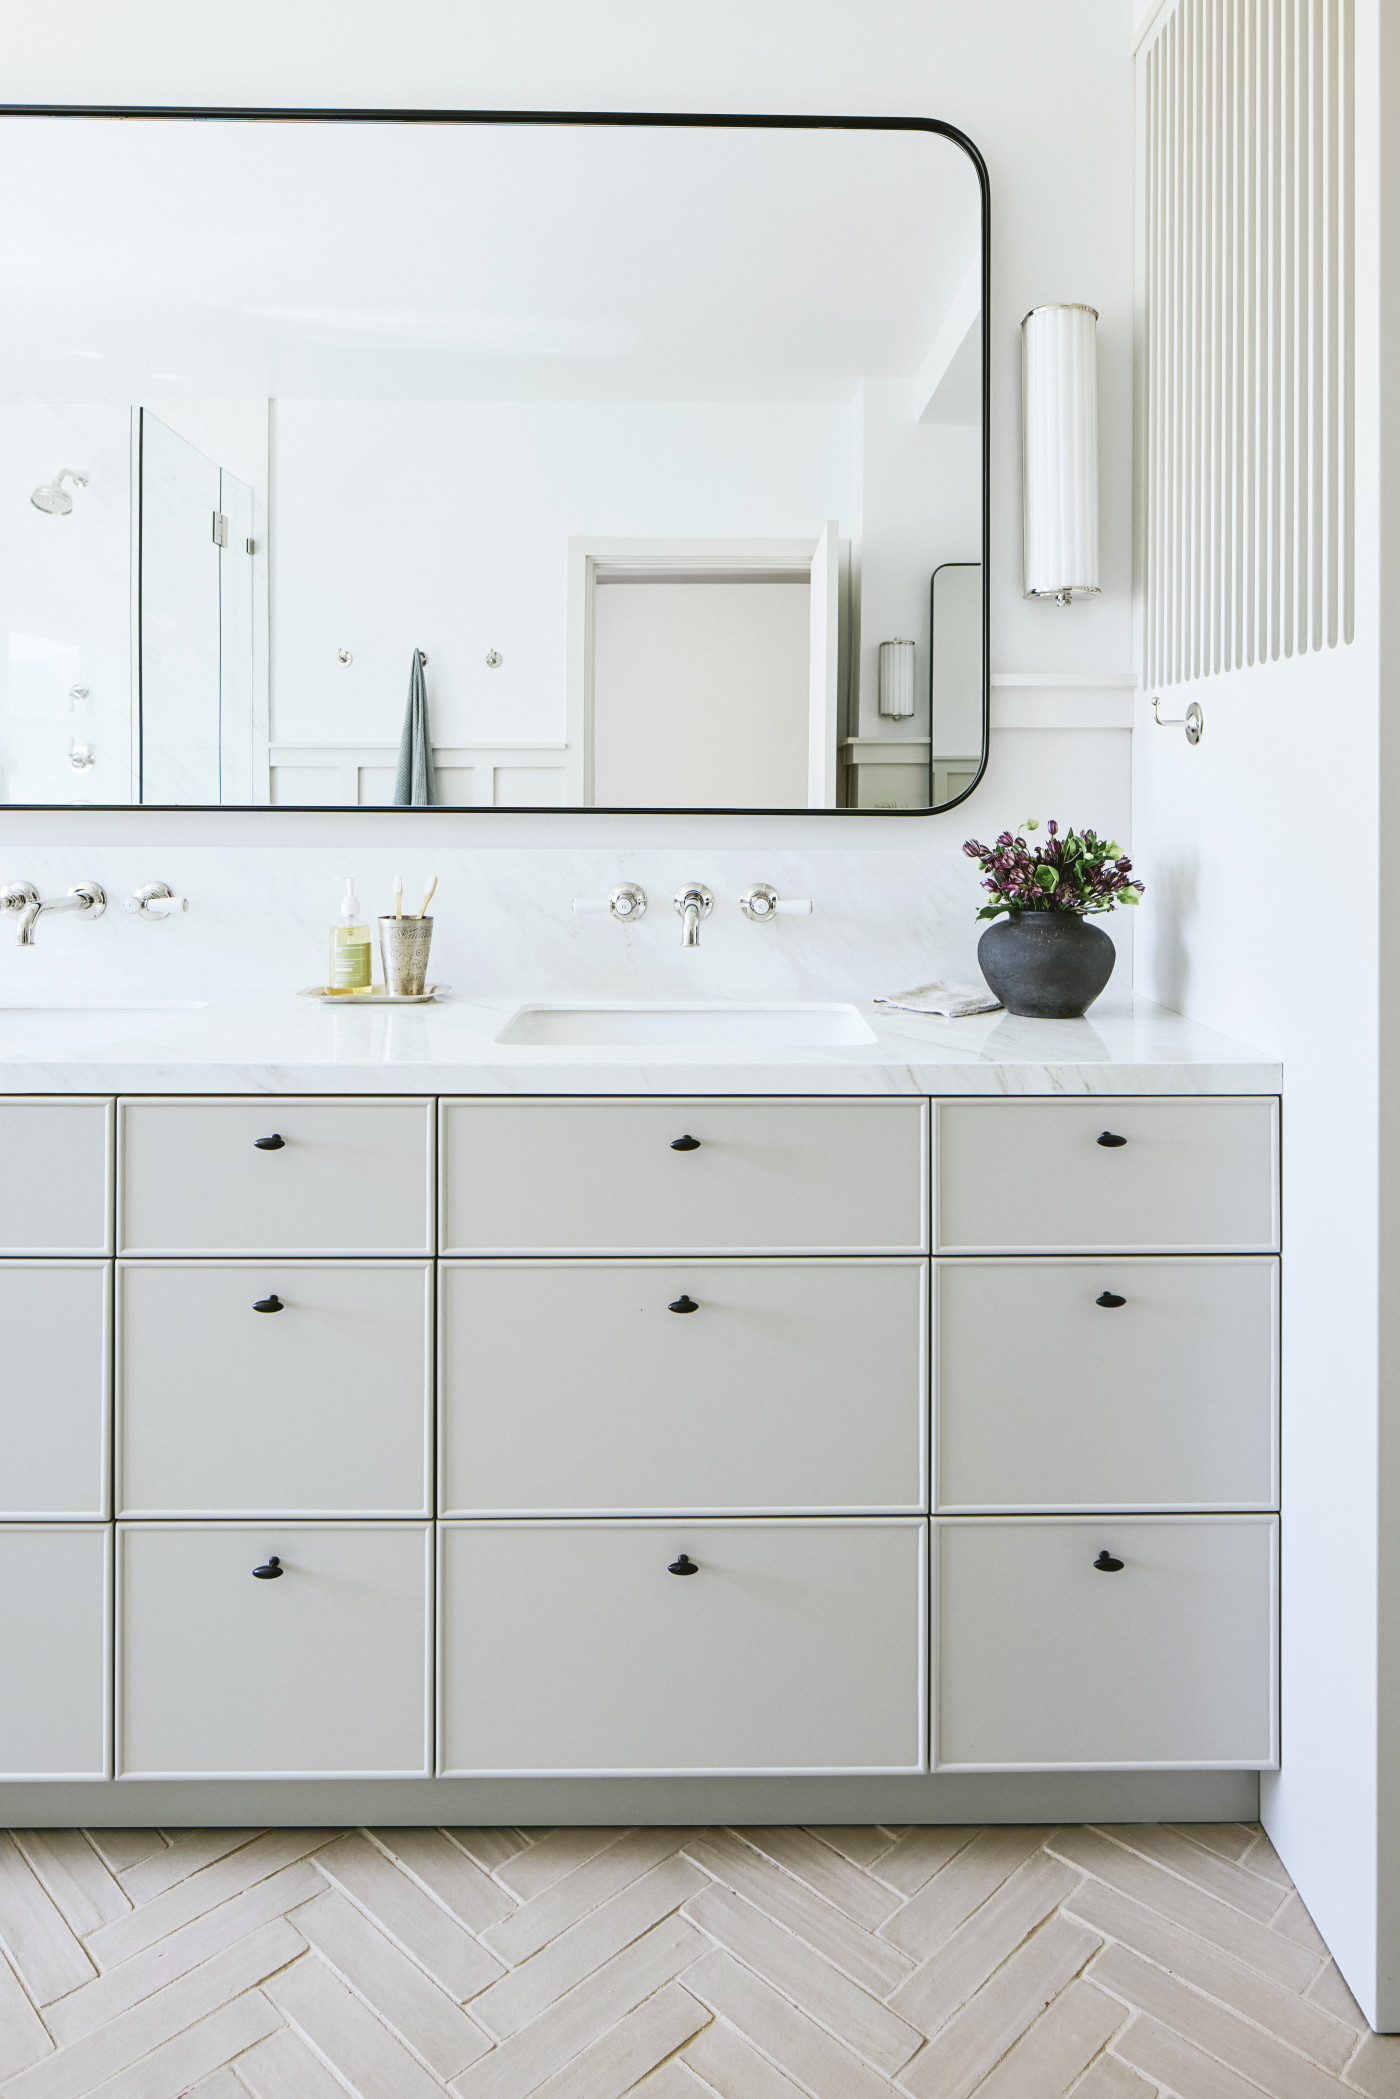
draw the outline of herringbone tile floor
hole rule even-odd
[[[1266,1838],[1253,1826],[1081,1828],[586,1829],[55,1831],[0,1836],[0,2092],[4,2099],[344,2099],[528,2099],[901,2099],[1153,2099],[1314,2099],[1400,2096],[1400,2039],[1372,2037]]]

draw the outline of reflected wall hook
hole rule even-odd
[[[1204,722],[1203,710],[1197,702],[1191,702],[1182,718],[1163,719],[1159,712],[1160,699],[1154,695],[1151,702],[1156,723],[1160,727],[1183,727],[1188,743],[1195,747],[1203,736]]]

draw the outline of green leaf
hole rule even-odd
[[[1004,912],[1010,911],[1012,907],[1007,904],[986,905],[976,913],[977,920],[990,920],[998,917]]]
[[[1053,891],[1056,887],[1060,878],[1058,870],[1051,866],[1042,865],[1035,870],[1035,879],[1040,888],[1048,892]]]

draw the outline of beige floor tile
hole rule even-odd
[[[870,1931],[878,1929],[898,1906],[899,1898],[802,1828],[738,1828],[737,1835]]]
[[[246,2099],[246,2087],[242,2085],[230,2067],[224,2067],[214,2071],[211,2075],[186,2088],[188,2099]]]
[[[685,1905],[684,1914],[713,1940],[746,1965],[821,2026],[888,2077],[893,2077],[923,2044],[924,2034],[848,1979],[800,1941],[729,1890],[711,1885]]]
[[[79,1938],[129,1912],[133,1904],[80,1830],[65,1830],[15,1832],[17,1843],[70,1926]]]
[[[1211,1824],[1207,1823],[1163,1824],[1201,1847],[1239,1864],[1260,1833],[1257,1825],[1238,1823]]]
[[[712,2091],[677,2056],[656,2070],[632,2088],[636,2099],[713,2099]]]
[[[1034,1853],[889,1999],[890,2004],[930,2036],[938,2032],[1016,1949],[1078,1886],[1080,1877],[1073,1869],[1043,1852]]]
[[[94,1933],[86,1944],[101,1968],[113,1967],[158,1944],[163,1938],[298,1860],[324,1848],[331,1831],[287,1829],[266,1832],[232,1854],[202,1868],[139,1906],[128,1916]]]
[[[1271,1921],[1271,1928],[1322,1958],[1327,1958],[1327,1946],[1297,1892],[1291,1892],[1283,1901]]]
[[[1103,2054],[1095,2061],[1078,2084],[1073,2087],[1072,2099],[1157,2099],[1158,2089],[1155,2083],[1143,2079],[1138,2073],[1112,2054]]]
[[[1113,2052],[1155,2082],[1167,2087],[1176,2099],[1259,2099],[1260,2087],[1202,2052],[1190,2042],[1150,2018],[1141,2016],[1134,2018],[1113,2043]]]
[[[883,1999],[914,1970],[911,1958],[868,1931],[804,1883],[797,1880],[729,1832],[716,1829],[686,1848],[686,1855],[715,1880],[741,1894],[813,1948],[862,1987]]]
[[[1160,1825],[1104,1825],[1102,1833],[1173,1872],[1261,1923],[1272,1919],[1281,1899],[1278,1889],[1234,1863],[1203,1851],[1199,1846]]]
[[[681,1906],[690,1897],[711,1884],[702,1872],[684,1856],[668,1858],[557,1936],[523,1964],[507,1973],[473,2001],[473,2013],[492,2035],[503,2038],[520,2030],[580,1981]]]
[[[619,2099],[710,2021],[710,2014],[676,1982],[663,1987],[539,2088],[538,2099]]]
[[[284,2027],[237,2059],[237,2074],[243,2087],[256,2099],[346,2099],[345,2088],[307,2047],[299,2035]]]
[[[317,1857],[317,1865],[329,1881],[368,1914],[374,1923],[454,1999],[466,2002],[502,1974],[502,1965],[428,1894],[366,1838],[354,1832],[339,1839]]]
[[[1340,2099],[1341,2087],[1336,2077],[1213,2000],[1194,1991],[1122,1946],[1108,1946],[1088,1971],[1093,1982],[1134,2010],[1142,2012],[1261,2086],[1274,2099]]]
[[[984,1828],[884,1925],[882,1935],[921,1962],[931,1956],[985,1900],[1040,1847],[1047,1832],[1039,1828],[1007,1827]]]
[[[530,1840],[522,1830],[511,1828],[455,1827],[444,1830],[444,1834],[457,1844],[487,1872],[491,1872],[527,1847]]]
[[[435,1828],[407,1828],[401,1830],[373,1829],[369,1833],[373,1840],[417,1880],[472,1932],[478,1933],[514,1912],[517,1903],[457,1845]]]
[[[1302,1992],[1315,1975],[1317,1959],[1263,1925],[1093,1830],[1078,1828],[1058,1832],[1049,1846],[1056,1855],[1249,1964],[1285,1986]]]
[[[158,1829],[117,1828],[113,1829],[89,1829],[85,1833],[112,1872],[118,1876],[140,1861],[166,1848],[167,1839]]]
[[[940,2031],[899,2080],[918,2099],[966,2099],[1054,1998],[1078,1976],[1101,1943],[1093,1932],[1056,1915],[1028,1940]]]
[[[1346,2070],[1346,2081],[1373,2099],[1400,2099],[1400,2036],[1374,2034],[1367,2031]]]
[[[31,2066],[53,2051],[54,2042],[7,1960],[0,1954],[0,2082]]]
[[[1124,2008],[1087,1981],[1075,1981],[1061,1992],[977,2089],[980,2099],[1063,2099],[1128,2016]]]
[[[685,1973],[683,1987],[731,2025],[817,2099],[889,2099],[889,2083],[763,1981],[722,1951],[713,1951]]]
[[[209,1962],[35,2065],[10,2083],[4,2099],[83,2099],[83,2095],[106,2090],[116,2075],[164,2043],[251,1990],[303,1953],[304,1941],[290,1924],[282,1918],[259,1929]],[[198,2075],[230,2058],[217,2055],[205,2062]],[[245,2047],[261,2036],[252,2033]]]
[[[916,1892],[980,1833],[977,1824],[964,1827],[917,1827],[909,1831],[886,1852],[875,1869],[875,1876],[908,1898]]]
[[[521,1963],[578,1920],[680,1848],[694,1832],[686,1829],[635,1829],[564,1876],[482,1935],[484,1943],[510,1965]]]
[[[448,1995],[343,1896],[330,1890],[291,1913],[289,1920],[318,1955],[444,2083],[486,2052],[491,2044],[486,2036]]]
[[[40,2008],[88,1980],[94,1972],[93,1962],[9,1835],[0,1832],[0,1938],[28,1994]]]
[[[322,2057],[360,2099],[442,2099],[442,2088],[372,2013],[314,1954],[309,1954],[266,1986],[266,1995],[311,2048]]]
[[[1308,2002],[1327,2012],[1357,2033],[1369,2032],[1369,2025],[1336,1964],[1329,1958],[1306,1993]]]
[[[324,1879],[310,1861],[302,1861],[259,1883],[163,1939],[154,1946],[98,1976],[47,2009],[47,2022],[60,2045],[69,2045],[252,1933],[327,1887]]]
[[[522,1902],[530,1900],[629,1833],[622,1827],[583,1827],[554,1829],[493,1869],[504,1886]]]
[[[875,1861],[893,1846],[896,1840],[892,1833],[880,1826],[844,1826],[812,1825],[808,1832],[827,1844],[852,1863],[868,1871]]]
[[[1256,1832],[1254,1844],[1240,1862],[1247,1870],[1266,1878],[1285,1891],[1291,1890],[1291,1880],[1266,1834],[1262,1830]]]
[[[696,2071],[707,2089],[720,2095],[720,2099],[806,2099],[797,2085],[765,2057],[759,2054],[731,2027],[715,2019],[684,2050],[684,2061]]]
[[[208,2071],[233,2060],[274,2030],[280,2021],[277,2012],[260,1992],[252,1991],[225,2006],[161,2046],[119,2074],[101,2083],[102,2099],[183,2099]]]
[[[1325,2006],[1280,1985],[1207,1942],[1096,1881],[1087,1880],[1066,1901],[1066,1910],[1108,1938],[1118,1940],[1150,1961],[1226,2005],[1332,2071],[1339,2071],[1355,2043],[1355,2032],[1329,2015]]]
[[[122,1871],[122,1883],[134,1903],[144,1903],[206,1866],[237,1851],[261,1834],[257,1829],[199,1830],[167,1832],[168,1848],[151,1852]]]
[[[452,2083],[451,2090],[462,2099],[521,2099],[662,1986],[691,1965],[706,1950],[707,1941],[679,1916],[667,1919],[583,1981],[517,2035],[511,2037]]]

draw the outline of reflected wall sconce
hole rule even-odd
[[[1082,303],[1038,306],[1023,319],[1023,551],[1025,596],[1053,598],[1060,606],[1099,592],[1096,310]]]
[[[901,719],[912,717],[915,711],[914,675],[915,671],[915,646],[912,640],[892,639],[879,644],[878,710],[882,717]]]

